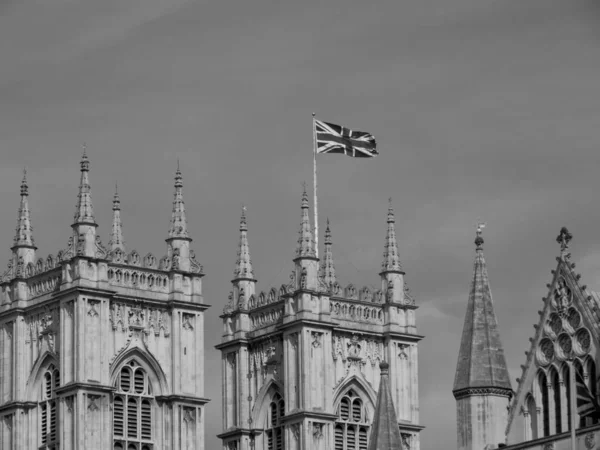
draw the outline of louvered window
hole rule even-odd
[[[44,374],[43,378],[42,393],[42,400],[39,407],[40,417],[40,437],[41,449],[53,449],[58,447],[59,440],[58,436],[58,422],[59,424],[56,390],[60,385],[60,375],[58,370],[51,364]]]
[[[334,436],[335,444],[334,450],[367,450],[369,431],[369,422],[362,399],[358,396],[354,390],[349,390],[342,398],[339,404],[337,413],[338,417],[334,431]]]
[[[281,396],[277,392],[269,406],[269,423],[266,432],[267,450],[284,450],[285,448],[283,436],[283,424],[282,420],[285,413],[285,403]]]
[[[152,433],[153,423],[153,398],[148,376],[142,367],[134,360],[129,363],[122,368],[117,378],[113,409],[113,429],[114,441],[113,450],[153,450]]]

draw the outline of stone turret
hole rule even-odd
[[[380,363],[380,381],[377,401],[374,414],[368,450],[395,450],[403,448],[402,441],[390,386],[389,373],[389,364],[385,361]]]
[[[320,276],[325,285],[329,288],[337,281],[332,252],[332,240],[329,219],[327,219],[327,225],[325,230],[323,259],[321,263]]]
[[[386,303],[395,303],[402,302],[404,297],[404,277],[405,273],[401,266],[399,255],[395,229],[395,218],[390,197],[389,202],[387,221],[387,227],[386,240],[382,264],[382,269],[380,274],[382,285],[382,289],[386,296]]]
[[[168,247],[168,255],[172,261],[172,266],[173,270],[190,271],[190,244],[192,240],[188,235],[187,222],[183,197],[183,187],[182,174],[178,165],[175,176],[175,181],[174,185],[175,189],[172,212],[169,231],[169,236],[166,240]]]
[[[487,445],[496,446],[505,441],[505,433],[508,417],[507,409],[512,393],[510,381],[499,333],[483,251],[482,225],[479,225],[475,241],[476,249],[473,276],[468,302],[456,371],[453,392],[457,406],[458,450],[481,450]]]
[[[89,181],[89,170],[90,164],[86,152],[86,148],[84,144],[82,157],[80,163],[80,168],[81,174],[78,197],[74,219],[72,226],[73,230],[73,243],[75,247],[75,254],[79,256],[96,257],[96,229],[98,226],[95,219],[91,196],[91,187]]]
[[[121,208],[120,204],[120,200],[117,186],[115,186],[115,193],[113,199],[113,215],[111,235],[108,245],[111,252],[119,249],[125,254],[125,248],[122,229],[122,223],[120,214]]]
[[[300,289],[316,290],[318,287],[318,258],[316,257],[315,246],[309,215],[309,207],[308,196],[306,190],[306,185],[304,185],[301,207],[302,212],[301,221],[295,259],[294,258],[295,268],[296,286]]]

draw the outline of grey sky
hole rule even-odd
[[[376,284],[384,241],[387,197],[393,196],[401,257],[417,301],[419,332],[427,336],[420,346],[422,448],[440,450],[455,440],[454,403],[451,390],[472,268],[474,225],[479,216],[487,221],[485,250],[500,327],[513,380],[518,375],[558,249],[554,239],[563,224],[574,233],[573,256],[587,285],[600,289],[599,201],[597,197],[600,125],[600,3],[590,0],[383,0],[368,2],[349,0],[286,2],[275,1],[91,0],[0,0],[0,242],[5,243],[4,260],[8,260],[16,219],[21,168],[28,166],[33,224],[40,255],[54,254],[67,243],[76,198],[81,144],[87,142],[91,166],[92,195],[102,238],[109,237],[113,183],[119,183],[127,248],[163,255],[170,214],[176,158],[181,159],[190,232],[206,272],[205,293],[209,309],[206,333],[207,396],[213,399],[207,410],[207,449],[215,448],[221,427],[219,354],[211,348],[221,339],[219,315],[226,301],[236,253],[240,204],[248,205],[249,242],[260,290],[287,281],[299,227],[301,183],[312,179],[311,111],[320,118],[376,134],[381,156],[368,162],[334,155],[320,158],[320,214],[331,219],[336,264],[341,283]]]

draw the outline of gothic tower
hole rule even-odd
[[[312,226],[310,222],[308,197],[305,190],[302,195],[300,229],[289,282],[263,292],[256,291],[257,283],[250,258],[245,209],[242,214],[238,255],[229,299],[222,316],[224,328],[222,342],[217,347],[222,353],[223,387],[223,433],[219,434],[224,450],[364,450],[374,438],[376,450],[384,448],[373,435],[378,432],[376,414],[377,392],[380,385],[385,387],[384,404],[378,411],[394,410],[394,417],[381,423],[392,423],[396,431],[395,448],[419,450],[419,422],[417,372],[417,344],[422,338],[417,332],[415,318],[416,306],[406,287],[397,249],[394,214],[390,204],[384,258],[380,274],[382,289],[366,286],[358,290],[352,283],[343,289],[337,280],[333,256],[331,227],[326,226],[324,258],[319,268]]]
[[[29,212],[27,179],[23,178],[17,230],[8,267],[0,278],[0,349],[3,362],[0,366],[0,448],[73,450],[82,449],[146,450],[171,449],[204,449],[204,390],[203,315],[207,307],[202,296],[202,270],[189,247],[183,204],[181,172],[177,170],[174,203],[166,257],[159,259],[149,253],[142,258],[135,249],[126,254],[120,211],[120,200],[116,192],[113,202],[113,219],[109,248],[105,248],[100,239],[92,202],[89,178],[90,163],[84,149],[80,165],[81,175],[75,215],[67,248],[45,258],[37,257]]]
[[[508,408],[512,393],[510,381],[497,324],[483,251],[483,240],[479,226],[475,240],[476,250],[472,283],[470,291],[458,359],[453,391],[457,407],[458,450],[482,450],[489,445],[493,447],[505,442],[505,431],[508,419]]]

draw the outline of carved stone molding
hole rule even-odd
[[[322,344],[322,341],[323,333],[315,332],[311,332],[311,338],[312,344],[311,344],[313,348],[321,348]]]
[[[555,450],[555,446],[554,442],[550,442],[546,444],[545,444],[543,448],[543,450]]]
[[[90,394],[86,397],[88,397],[88,410],[91,411],[96,411],[100,409],[99,403],[98,401],[101,397],[101,395],[96,395]]]
[[[185,330],[193,330],[194,328],[195,315],[191,314],[183,313],[182,316],[182,328]]]
[[[89,309],[87,315],[91,317],[97,317],[100,315],[99,314],[96,308],[101,302],[97,300],[89,300]]]
[[[319,440],[323,437],[323,424],[321,423],[313,423],[313,438],[318,441]]]
[[[294,349],[297,349],[298,345],[298,333],[293,333],[289,335],[289,341]]]
[[[13,422],[12,417],[13,419],[13,414],[8,414],[3,417],[5,424],[9,430],[12,430],[12,426]]]
[[[72,412],[73,411],[74,397],[75,396],[68,396],[64,398],[65,404],[68,412]]]
[[[410,347],[409,345],[405,344],[398,344],[399,355],[398,353],[399,358],[403,360],[407,360],[408,358],[408,354],[406,350]]]
[[[454,392],[454,396],[458,401],[458,399],[473,395],[488,395],[499,396],[512,397],[512,390],[503,388],[481,387],[483,388],[467,388],[459,390]]]
[[[296,441],[298,441],[300,437],[300,424],[296,423],[291,425],[292,434]]]
[[[196,409],[194,408],[188,407],[184,407],[183,410],[183,420],[186,422],[194,422],[196,419]]]

